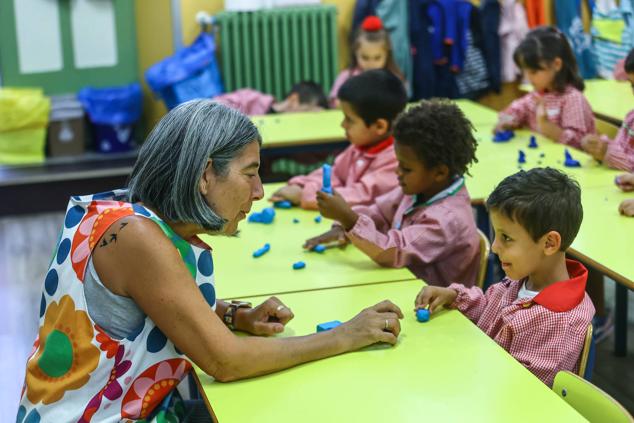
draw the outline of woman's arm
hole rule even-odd
[[[113,225],[104,236],[109,237],[115,232],[117,241],[102,247],[98,244],[93,253],[95,268],[105,286],[117,294],[131,297],[171,341],[204,371],[220,381],[229,381],[269,373],[302,363],[338,354],[378,342],[395,343],[400,330],[401,311],[392,303],[386,301],[364,310],[348,322],[330,331],[307,336],[283,338],[237,337],[227,328],[205,300],[184,264],[178,252],[156,224],[144,218],[134,216],[123,219],[128,225]],[[389,329],[384,331],[387,319]]]

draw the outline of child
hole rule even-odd
[[[628,174],[623,174],[618,176],[615,181],[617,185],[622,191],[627,192],[634,191],[634,173],[630,173]],[[619,206],[619,210],[620,214],[627,216],[634,216],[634,199],[628,199],[621,202]]]
[[[426,286],[418,295],[414,303],[417,309],[429,306],[432,313],[444,305],[458,309],[547,385],[551,386],[555,375],[562,370],[576,371],[588,326],[594,314],[594,306],[585,291],[587,270],[581,263],[566,259],[565,253],[577,234],[583,217],[579,185],[562,172],[549,168],[537,168],[527,171],[521,171],[504,179],[486,201],[495,235],[492,251],[499,256],[506,277],[501,282],[493,285],[484,293],[477,287],[467,288],[459,284],[453,284],[448,288]]]
[[[339,74],[332,87],[329,97],[331,107],[338,107],[338,92],[343,83],[350,78],[359,74],[364,71],[375,69],[388,69],[402,80],[403,82],[404,78],[393,57],[389,34],[383,26],[382,20],[375,16],[367,16],[363,21],[352,37],[351,53],[350,60],[350,66]]]
[[[402,83],[397,77],[387,70],[378,69],[365,72],[346,81],[339,92],[344,119],[342,125],[346,133],[346,137],[352,145],[345,149],[335,160],[332,170],[332,186],[351,204],[371,204],[376,197],[385,193],[397,186],[397,181],[394,173],[397,164],[394,154],[393,139],[391,135],[393,121],[406,105],[406,94]],[[274,201],[287,200],[306,209],[317,209],[316,194],[322,187],[322,170],[318,169],[308,175],[295,177],[289,180],[288,185],[276,191],[269,200]]]
[[[218,102],[238,110],[247,115],[260,115],[270,113],[285,113],[315,111],[323,110],[328,108],[327,100],[321,86],[315,82],[311,81],[301,81],[293,86],[284,100],[280,102],[276,102],[273,96],[248,88],[242,89],[214,97],[214,101]]]
[[[601,161],[607,166],[613,168],[634,172],[634,110],[631,110],[626,116],[616,138],[612,141],[605,135],[600,136],[593,134],[585,136],[582,141],[582,146],[584,150],[592,155],[596,160]],[[632,49],[626,58],[624,67],[627,75],[627,78],[634,91],[634,49]]]
[[[586,134],[595,133],[594,119],[590,105],[582,93],[584,83],[578,72],[575,57],[564,34],[552,27],[540,27],[531,31],[514,52],[514,60],[523,71],[525,76],[534,87],[534,91],[512,102],[510,106],[500,113],[496,131],[527,127],[555,141],[581,149],[581,140]]]
[[[321,215],[338,221],[329,232],[306,241],[304,248],[311,249],[318,244],[347,239],[380,265],[390,267],[406,267],[418,277],[430,284],[446,286],[455,281],[471,287],[475,282],[479,267],[479,238],[474,221],[468,193],[462,176],[475,159],[476,141],[472,134],[472,126],[457,106],[447,100],[426,101],[402,114],[396,121],[394,131],[396,156],[399,164],[396,172],[400,186],[375,200],[375,204],[351,208],[337,192],[333,195],[317,193]]]

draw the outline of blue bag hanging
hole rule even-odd
[[[212,98],[224,92],[220,71],[216,58],[216,43],[213,35],[203,31],[191,45],[180,50],[173,55],[151,66],[145,73],[146,80],[151,89],[164,101],[169,110],[184,102],[199,98]]]
[[[142,108],[142,92],[139,83],[134,83],[126,86],[103,88],[83,88],[78,94],[78,98],[86,111],[93,126],[93,133],[96,150],[105,153],[128,151],[134,147],[134,124],[140,119]]]

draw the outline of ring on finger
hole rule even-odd
[[[384,330],[388,330],[389,328],[389,323],[388,319],[385,319],[385,321]]]
[[[280,311],[286,308],[284,305],[279,305],[276,309],[276,311]]]

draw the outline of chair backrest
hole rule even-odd
[[[480,238],[480,264],[476,282],[476,285],[482,289],[483,287],[487,271],[488,259],[490,252],[490,243],[488,238],[482,231],[478,229],[478,233]]]
[[[555,378],[553,386],[554,391],[586,419],[590,422],[633,423],[634,419],[624,407],[608,394],[588,381],[569,371],[560,371]]]
[[[618,133],[619,127],[611,123],[595,117],[595,127],[598,133],[604,135],[608,136],[610,139],[614,139]]]
[[[591,322],[588,326],[584,342],[584,346],[581,353],[580,359],[580,363],[578,373],[578,375],[585,378],[586,372],[588,365],[588,359],[590,355],[590,352],[592,345],[593,328]]]

